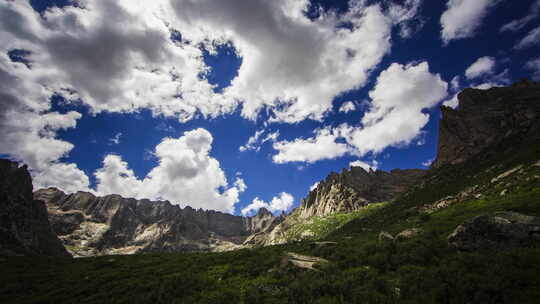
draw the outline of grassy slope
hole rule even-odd
[[[367,216],[337,222],[344,224],[342,228],[326,237],[339,243],[335,246],[314,248],[307,242],[222,253],[198,254],[156,254],[89,258],[76,260],[39,258],[0,258],[0,303],[149,303],[417,303],[535,303],[540,297],[540,244],[532,243],[527,247],[498,252],[463,253],[447,248],[445,237],[461,222],[482,213],[503,210],[511,210],[540,216],[540,185],[538,179],[526,180],[540,174],[540,167],[532,167],[510,186],[492,185],[482,198],[459,203],[425,217],[410,210],[414,207],[433,202],[448,195],[453,195],[472,185],[489,185],[492,178],[522,163],[530,164],[540,159],[540,143],[527,144],[525,149],[510,149],[506,147],[520,147],[515,143],[507,142],[502,145],[488,149],[483,155],[462,165],[444,167],[434,171],[425,185],[420,185],[396,201],[372,210]],[[328,258],[332,263],[320,266],[321,272],[305,271],[279,266],[285,250]],[[400,243],[379,243],[376,239],[380,229],[395,233],[409,227],[421,227],[427,232],[421,237]],[[500,196],[501,187],[508,188],[509,194]]]
[[[290,225],[284,233],[281,243],[286,243],[294,241],[311,240],[320,240],[326,238],[331,234],[353,220],[369,217],[374,211],[385,206],[388,203],[373,203],[357,211],[346,213],[336,213],[321,217],[322,216],[314,216],[306,220],[298,218],[298,215],[293,213],[287,219],[290,223]]]

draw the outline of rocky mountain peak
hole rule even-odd
[[[301,218],[308,218],[312,216],[324,216],[332,213],[343,212],[349,212],[357,210],[372,202],[379,202],[391,200],[425,174],[424,170],[417,169],[403,170],[394,170],[390,172],[372,170],[368,171],[360,167],[351,167],[349,170],[345,169],[339,174],[334,172],[330,173],[327,178],[319,183],[316,188],[309,192],[308,196],[303,200],[297,212]]]
[[[485,90],[468,88],[462,91],[458,96],[459,104],[456,109],[441,106],[442,117],[439,128],[439,139],[437,155],[432,167],[437,168],[447,164],[455,164],[460,163],[477,154],[490,145],[510,136],[537,136],[540,126],[540,84],[524,80],[509,87],[501,87]]]

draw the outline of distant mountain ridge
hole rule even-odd
[[[34,198],[45,202],[48,207],[50,220],[53,228],[73,254],[77,256],[87,256],[107,254],[129,254],[147,252],[217,251],[237,249],[249,235],[263,231],[282,219],[282,216],[275,216],[266,209],[262,209],[253,217],[242,217],[215,211],[196,210],[188,206],[184,209],[165,201],[152,201],[145,199],[139,200],[113,195],[98,197],[86,192],[79,192],[72,194],[66,194],[56,188],[40,189],[34,193]]]

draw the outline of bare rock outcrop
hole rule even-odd
[[[509,136],[520,136],[524,137],[537,136],[540,130],[540,84],[526,81],[522,81],[510,87],[497,87],[486,90],[476,89],[465,89],[458,96],[459,104],[457,109],[441,106],[442,117],[439,128],[439,139],[437,157],[431,166],[437,168],[447,164],[455,164],[460,163],[479,153],[489,146],[496,143]]]
[[[415,169],[404,170],[396,169],[389,172],[379,170],[377,171],[370,170],[369,172],[360,167],[353,167],[349,170],[343,170],[340,174],[336,173],[332,173],[324,180],[319,183],[315,189],[310,192],[296,212],[298,212],[300,218],[308,218],[314,216],[323,216],[334,213],[341,212],[349,212],[359,210],[370,203],[388,201],[393,199],[419,180],[425,174],[425,170]]]
[[[329,261],[325,259],[319,257],[303,255],[291,252],[287,252],[282,260],[281,265],[282,268],[289,266],[293,266],[297,268],[302,269],[316,271],[321,271],[316,268],[316,265],[322,265],[328,263]]]
[[[458,226],[455,230],[448,238],[448,242],[450,246],[464,251],[470,251],[484,249],[498,249],[509,248],[519,246],[532,240],[540,240],[540,217],[530,216],[514,212],[497,212],[490,215],[482,215],[469,220]]]
[[[59,256],[69,257],[69,254],[55,234],[49,222],[45,205],[42,201],[36,200],[32,197],[32,191],[33,189],[31,177],[26,166],[19,167],[19,164],[8,160],[0,159],[0,255],[36,255]]]

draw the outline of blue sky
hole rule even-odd
[[[150,7],[134,7],[127,1],[117,4],[107,1],[95,6],[85,2],[31,0],[30,5],[7,1],[0,5],[2,15],[16,13],[22,17],[1,23],[0,34],[4,55],[1,70],[7,79],[18,79],[17,85],[0,87],[1,97],[13,120],[0,125],[3,134],[1,155],[28,163],[33,171],[36,187],[56,186],[69,191],[81,190],[169,200],[176,203],[240,214],[243,209],[249,213],[262,206],[278,212],[296,207],[313,184],[359,160],[386,171],[396,168],[426,168],[425,163],[435,157],[440,104],[454,105],[452,99],[460,89],[473,86],[484,88],[508,84],[522,77],[536,78],[540,74],[538,1],[389,1],[275,1],[288,10],[258,0],[245,7],[245,1],[236,0],[226,9],[216,1],[205,0],[189,8],[187,1],[158,1]],[[371,15],[385,28],[375,27],[362,34],[339,37],[328,34],[323,42],[312,30],[360,33]],[[263,131],[251,149],[239,151],[257,131]],[[353,111],[340,112],[341,105],[353,101]],[[156,191],[155,183],[171,183],[168,187]],[[337,68],[331,70],[325,62],[334,60]],[[399,120],[411,122],[393,130]],[[100,18],[107,18],[111,24],[100,25]],[[137,71],[149,72],[139,81]],[[31,121],[28,127],[18,123],[21,119]],[[350,58],[338,59],[344,49]],[[117,31],[118,24],[125,24],[126,31]],[[158,21],[154,20],[155,12],[163,13]],[[364,51],[379,43],[380,47],[372,51]],[[42,37],[31,42],[26,36]],[[282,29],[288,21],[292,29]],[[154,181],[143,181],[150,174]],[[323,137],[332,141],[323,145]]]

